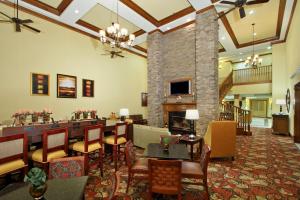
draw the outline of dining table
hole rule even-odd
[[[80,177],[71,178],[65,179],[53,179],[49,180],[46,182],[47,186],[47,190],[44,196],[43,200],[80,200],[84,199],[84,191],[88,178],[88,176],[82,176]],[[0,191],[0,199],[3,200],[33,200],[33,196],[32,198],[29,193],[29,189],[30,185],[27,183],[16,183],[14,184],[8,185],[8,186]]]
[[[191,158],[188,151],[187,146],[184,144],[170,144],[168,148],[166,149],[159,143],[149,143],[144,153],[144,156],[150,158],[166,159],[177,160],[190,160]]]

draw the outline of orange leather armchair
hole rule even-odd
[[[236,137],[237,123],[234,121],[211,121],[209,125],[206,133],[204,139],[206,144],[208,144],[211,148],[211,153],[210,158],[217,157],[232,157],[233,160],[235,155]]]

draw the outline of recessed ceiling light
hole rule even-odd
[[[77,14],[79,13],[79,10],[77,9],[73,12]]]
[[[224,40],[227,38],[224,36],[222,36],[221,39]]]
[[[256,34],[258,33],[254,33],[254,36],[258,35]]]
[[[242,55],[244,53],[241,52],[238,54]]]
[[[250,15],[254,14],[254,10],[250,10],[249,13]]]
[[[242,57],[241,59],[238,60],[243,61]]]
[[[186,21],[188,22],[192,20],[190,19],[189,17]]]
[[[170,27],[167,27],[167,30],[170,30]]]
[[[266,48],[270,50],[271,48],[271,46],[269,46]]]

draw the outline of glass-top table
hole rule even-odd
[[[145,158],[146,157],[164,159],[172,159],[185,160],[189,160],[190,158],[190,154],[189,156],[188,150],[185,144],[176,144],[170,145],[168,151],[164,150],[164,149],[161,144],[157,143],[150,143],[149,145],[148,143],[147,149],[144,153]]]

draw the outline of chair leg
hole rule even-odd
[[[117,151],[118,153],[117,149],[118,147],[119,146],[115,145],[113,147],[113,153],[114,167],[116,172],[118,169],[117,162],[118,164],[118,156]]]
[[[44,163],[42,164],[44,172],[47,174],[49,174],[48,168],[49,170],[48,165],[48,163]]]
[[[208,200],[210,195],[209,194],[207,182],[207,179],[204,179],[203,181],[204,187],[208,198]]]
[[[129,187],[131,183],[133,175],[133,172],[132,174],[129,170],[128,173],[128,179],[127,183],[126,194],[128,193]]]
[[[23,168],[23,177],[24,179],[25,175],[27,175],[28,171],[28,166],[27,166]]]
[[[84,174],[87,175],[88,175],[89,164],[88,153],[84,153]]]
[[[103,177],[103,149],[101,149],[103,148],[99,149],[99,166],[101,174],[101,177]]]

